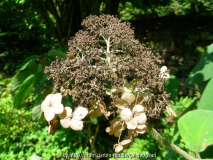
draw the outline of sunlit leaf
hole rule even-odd
[[[197,65],[194,67],[188,78],[186,82],[186,84],[189,84],[200,83],[209,79],[213,76],[212,67],[213,69],[213,44],[211,44],[207,49],[203,56],[201,58]]]
[[[211,79],[208,83],[201,97],[199,104],[198,109],[204,109],[213,111],[213,78],[211,78]]]
[[[194,110],[196,111],[191,111],[187,113],[178,120],[178,127],[182,138],[191,151],[196,152],[200,152],[204,151],[206,147],[213,144],[213,111],[203,110]]]

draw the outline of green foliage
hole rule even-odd
[[[213,89],[212,91],[213,87],[213,78],[211,78],[211,79],[208,83],[205,90],[204,91],[201,97],[201,100],[200,100],[198,109],[204,109],[213,111],[213,104],[212,106],[213,102],[213,97],[212,99],[213,95]]]
[[[178,79],[173,75],[171,75],[169,79],[168,80],[168,81],[165,85],[167,93],[170,93],[170,96],[176,101],[178,98]]]
[[[141,138],[135,138],[132,145],[127,149],[125,150],[121,153],[119,154],[123,154],[130,155],[134,156],[134,154],[146,155],[148,156],[149,154],[153,156],[154,158],[152,159],[156,159],[157,156],[159,160],[159,155],[156,154],[156,152],[160,152],[159,151],[158,147],[155,147],[159,144],[149,135],[145,136],[147,137]],[[142,159],[142,157],[140,158],[135,158],[133,159],[138,160]],[[117,158],[120,159],[127,159],[125,158]],[[146,158],[146,157],[147,156],[143,157]]]
[[[33,100],[35,102],[32,114],[34,120],[38,120],[40,119],[42,114],[41,110],[39,106],[46,96],[48,94],[51,92],[51,83],[47,80],[47,76],[44,72],[45,65],[49,65],[55,58],[57,56],[61,58],[66,58],[66,53],[63,52],[55,49],[51,49],[47,54],[42,56],[34,55],[31,56],[26,58],[23,65],[18,72],[13,78],[12,86],[11,89],[11,93],[13,96],[13,101],[14,107],[16,107],[23,104],[25,99],[29,97],[32,93],[32,89],[34,89]]]
[[[139,18],[152,17],[160,17],[172,15],[189,15],[195,13],[201,13],[211,11],[213,8],[213,3],[212,1],[202,0],[194,1],[188,0],[184,1],[180,0],[173,0],[157,1],[133,0],[135,1],[130,1],[126,2],[124,1],[119,5],[120,15],[122,19],[127,20],[131,20]]]
[[[79,154],[83,152],[88,154],[89,150],[88,146],[83,148],[86,136],[86,131],[81,133],[77,132],[73,132],[71,129],[67,130],[60,128],[56,129],[58,130],[54,136],[48,135],[48,127],[42,122],[33,122],[30,117],[32,113],[28,108],[26,103],[23,105],[19,106],[19,109],[13,107],[12,95],[8,92],[10,92],[11,83],[6,84],[7,90],[2,91],[0,99],[0,109],[1,107],[0,116],[0,121],[1,121],[0,125],[1,129],[0,136],[0,159],[7,159],[11,160],[16,159],[29,159],[33,154],[42,157],[47,160],[52,158],[56,158],[58,154],[59,155],[64,153],[66,154],[75,153]]]
[[[204,54],[201,58],[199,62],[193,69],[188,78],[186,82],[186,84],[200,83],[202,82],[210,79],[213,75],[212,71],[213,65],[213,44],[209,46]]]
[[[212,123],[213,119],[213,111],[203,110],[198,110],[194,111],[191,111],[186,114],[178,120],[178,125],[180,132],[181,135],[184,141],[191,151],[196,152],[201,152],[205,150],[207,146],[212,145],[213,143],[213,127]],[[196,118],[196,122],[195,124],[195,120]]]
[[[196,97],[192,98],[190,98],[187,96],[185,97],[180,97],[178,101],[175,102],[171,101],[171,106],[177,114],[180,114],[182,112],[181,116],[185,114],[187,112],[197,107],[197,99]]]
[[[209,155],[207,150],[206,149],[208,146],[213,144],[213,128],[212,123],[213,119],[212,104],[212,80],[210,80],[203,93],[198,107],[198,110],[194,110],[187,113],[181,117],[178,121],[178,127],[182,137],[184,141],[191,151],[196,152],[196,156],[197,154],[198,156],[199,152],[203,152],[200,156],[207,158],[205,155]],[[210,65],[212,65],[211,62],[213,50],[213,44],[211,45],[210,45],[198,64],[195,67],[192,72],[190,77],[188,79],[187,83],[190,82],[196,82],[198,83],[208,79],[212,77]],[[205,78],[203,79],[196,79],[198,74],[203,74]],[[208,157],[208,158],[212,158],[212,156]]]

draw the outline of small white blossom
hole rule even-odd
[[[41,109],[44,113],[45,118],[47,121],[51,121],[55,116],[55,114],[61,114],[63,112],[64,108],[63,104],[61,104],[62,96],[60,93],[55,93],[57,94],[49,94],[42,103],[41,105]]]
[[[161,71],[159,75],[160,78],[165,79],[169,79],[170,75],[168,73],[164,73],[167,71],[167,67],[166,66],[162,66],[164,67],[161,67],[160,71]]]

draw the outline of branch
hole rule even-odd
[[[195,158],[191,156],[183,150],[175,145],[170,143],[171,142],[166,141],[154,128],[149,124],[147,124],[148,131],[154,138],[155,139],[163,146],[164,146],[183,156],[185,159],[190,160],[196,160]]]

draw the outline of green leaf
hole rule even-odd
[[[168,82],[165,84],[166,90],[166,92],[172,94],[170,95],[176,102],[178,98],[178,79],[173,75],[171,75],[169,79],[168,78]]]
[[[90,118],[90,119],[95,126],[97,123],[97,118]]]
[[[38,104],[38,105],[33,107],[32,112],[32,119],[35,121],[41,120],[40,119],[42,115],[42,111],[40,105],[42,104]]]
[[[183,139],[183,140],[189,148],[191,150],[194,152],[201,152],[205,150],[207,146],[213,144],[213,111],[203,110],[194,110],[196,111],[191,111],[187,113],[178,120],[178,126],[180,133],[180,134]]]
[[[24,61],[25,62],[32,60],[36,60],[40,58],[38,55],[32,55],[30,56],[25,58]]]
[[[211,79],[208,83],[201,97],[199,104],[198,109],[204,109],[213,111],[213,78],[211,78]]]
[[[19,88],[17,93],[16,94],[14,98],[14,107],[15,107],[23,103],[24,99],[26,99],[32,91],[33,85],[34,87],[35,77],[37,77],[33,74],[31,75],[23,82]]]
[[[213,69],[213,44],[211,44],[207,49],[203,56],[201,58],[197,65],[194,67],[187,80],[186,79],[186,84],[189,84],[200,83],[209,79],[213,76],[212,67]]]
[[[36,71],[37,65],[35,61],[31,60],[25,64],[12,79],[11,93],[14,97],[17,92],[20,86],[24,81],[27,77]]]
[[[21,71],[25,70],[28,66],[32,65],[32,64],[34,61],[32,59],[30,60],[23,65],[20,69],[20,71]]]
[[[40,64],[38,64],[36,74],[35,85],[36,85],[41,82],[42,79],[45,74],[44,73],[44,66],[43,66]]]
[[[63,58],[65,61],[66,57],[66,53],[55,49],[51,49],[47,54],[52,60],[55,60],[56,56],[60,57],[58,58]]]

